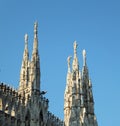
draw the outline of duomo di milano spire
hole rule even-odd
[[[74,55],[72,64],[72,68],[71,70],[70,64],[71,56],[69,56],[67,60],[68,60],[68,71],[66,81],[66,87],[64,97],[64,126],[98,126],[95,114],[94,113],[94,103],[92,91],[92,85],[91,81],[89,77],[88,66],[87,68],[86,57],[86,52],[87,51],[83,50],[83,63],[82,74],[79,68],[79,64],[77,54],[77,46],[76,40],[73,45],[74,49]]]
[[[72,65],[72,70],[70,60],[71,60],[71,56],[68,57],[68,69],[66,81],[66,87],[64,97],[64,119],[63,121],[48,111],[49,102],[50,101],[43,96],[46,92],[41,90],[40,75],[40,59],[38,51],[38,24],[39,23],[35,22],[34,27],[34,33],[33,48],[31,60],[30,60],[29,56],[28,45],[28,36],[26,33],[25,38],[25,46],[23,54],[23,58],[20,73],[20,80],[18,90],[16,90],[12,88],[4,83],[0,82],[0,126],[98,126],[95,114],[94,113],[94,101],[92,91],[92,84],[90,80],[89,75],[88,69],[86,61],[86,52],[87,51],[83,50],[83,66],[82,73],[79,68],[79,64],[77,54],[77,44],[75,40],[74,45],[74,55]]]

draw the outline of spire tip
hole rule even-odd
[[[74,45],[74,50],[76,50],[78,45],[76,41],[74,41],[73,47]]]
[[[74,49],[74,57],[76,57],[77,53],[77,47],[78,45],[76,41],[75,40],[73,45]]]
[[[29,42],[28,41],[28,34],[25,34],[25,43]]]
[[[83,49],[83,57],[86,57],[86,51],[87,50]]]
[[[38,23],[37,20],[34,24],[34,37],[36,38],[37,37],[37,33]]]
[[[35,30],[38,26],[38,24],[37,20],[34,24],[34,25]]]
[[[83,56],[83,66],[86,66],[86,52],[85,48],[82,52]]]

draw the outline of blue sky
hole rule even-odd
[[[87,62],[89,69],[89,71],[93,86],[93,90],[95,105],[95,111],[97,118],[99,126],[116,126],[120,125],[119,123],[120,103],[120,79],[119,75],[120,69],[120,60],[119,56],[120,52],[120,1],[114,0],[115,1],[109,0],[73,0],[59,0],[61,1],[53,0],[33,0],[29,1],[21,0],[20,1],[14,0],[10,1],[4,0],[0,0],[0,81],[4,82],[17,88],[19,84],[19,76],[21,65],[24,47],[24,34],[28,32],[29,38],[29,52],[31,56],[33,40],[33,26],[35,21],[37,20],[39,25],[38,27],[39,45],[39,52],[41,61],[41,90],[46,90],[49,92],[45,95],[50,101],[49,106],[49,110],[62,119],[63,119],[63,103],[64,91],[66,83],[67,65],[67,56],[73,55],[73,43],[75,39],[78,44],[78,54],[80,66],[82,70],[82,50],[86,48],[87,54]]]

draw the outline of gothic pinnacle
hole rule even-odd
[[[23,54],[22,67],[21,65],[20,79],[20,85],[19,90],[21,90],[26,86],[28,78],[27,79],[28,75],[28,66],[29,58],[28,45],[28,36],[26,33],[24,37],[25,45]]]
[[[38,23],[36,21],[34,24],[34,37],[33,48],[33,52],[35,52],[35,54],[38,50],[38,39],[37,35],[38,31],[37,29],[38,27]]]
[[[24,52],[23,59],[27,62],[29,58],[28,47],[28,35],[26,33],[24,37],[25,45]]]
[[[33,48],[31,62],[31,76],[30,74],[31,78],[31,85],[33,82],[34,86],[33,84],[34,89],[40,90],[40,65],[39,61],[40,63],[39,59],[38,46],[38,36],[37,35],[38,31],[37,27],[38,29],[38,24],[36,21],[34,24],[34,33]]]
[[[25,49],[28,49],[28,34],[25,34]]]
[[[77,45],[76,40],[73,45],[74,49],[74,54],[72,66],[72,70],[70,73],[70,61],[71,57],[69,56],[67,60],[68,60],[68,71],[66,81],[66,87],[64,97],[64,126],[98,126],[95,114],[94,113],[94,102],[92,90],[92,85],[91,81],[89,77],[89,74],[87,66],[86,57],[86,51],[84,50],[82,51],[83,57],[83,64],[82,75],[79,68],[79,64],[77,54]]]
[[[86,50],[84,49],[82,53],[83,55],[83,66],[86,66]]]
[[[75,40],[73,45],[74,49],[74,58],[78,57],[77,56],[77,46],[78,46],[76,41]]]
[[[73,56],[68,56],[67,60],[68,62],[68,73],[70,73],[71,72],[70,67],[70,61],[72,57]]]
[[[74,54],[73,63],[72,65],[73,71],[79,70],[79,65],[77,55],[77,46],[78,46],[76,41],[75,40],[73,46],[74,50]]]
[[[37,38],[37,34],[38,22],[35,22],[34,25],[34,38]]]
[[[86,61],[86,53],[85,48],[82,52],[83,56],[83,67],[82,72],[83,78],[85,78],[89,80],[89,74]]]

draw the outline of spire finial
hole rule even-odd
[[[38,29],[38,22],[35,22],[34,25],[34,37],[33,48],[33,52],[36,52],[38,49],[38,35],[37,37]]]
[[[82,53],[83,53],[83,66],[86,66],[86,50],[84,49]]]
[[[38,23],[37,20],[34,24],[34,37],[36,38],[37,37],[37,33]]]
[[[25,40],[25,49],[28,49],[28,34],[25,34],[24,38]]]
[[[78,70],[79,69],[79,65],[77,55],[77,47],[78,45],[76,41],[75,40],[73,45],[74,51],[74,55],[73,62],[72,66],[73,70]]]
[[[73,56],[68,56],[67,60],[68,62],[68,71],[70,74],[70,61],[72,57]]]
[[[25,44],[29,43],[28,42],[28,34],[25,34]]]
[[[73,44],[74,48],[74,57],[76,57],[77,51],[77,46],[78,46],[76,41],[74,41],[74,46]]]

